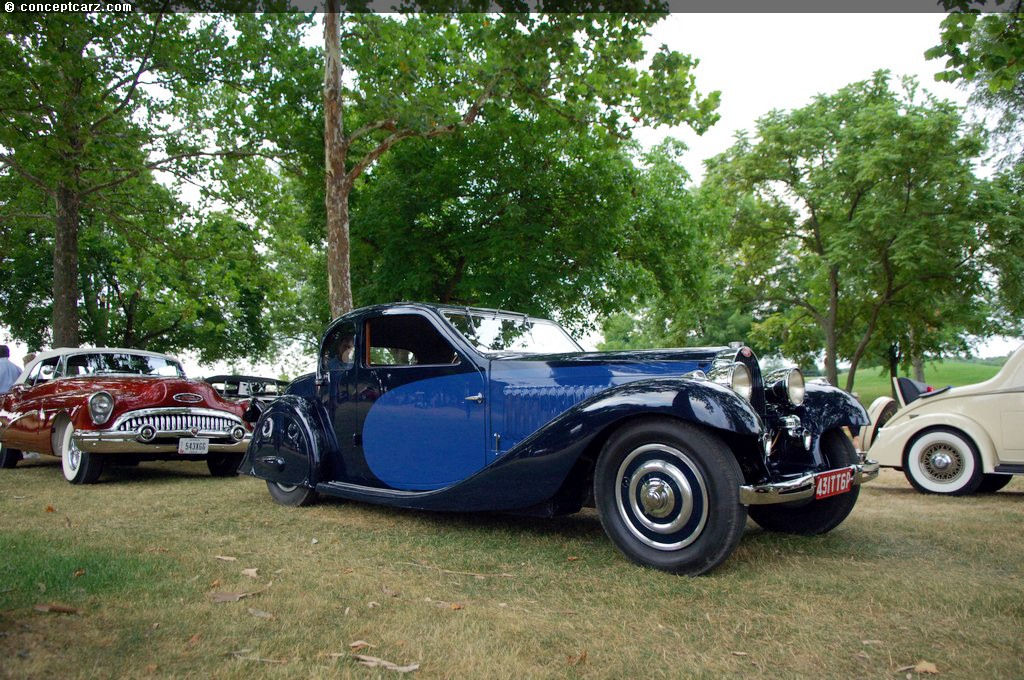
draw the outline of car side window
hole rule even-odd
[[[348,370],[354,365],[354,353],[355,323],[347,322],[334,327],[324,341],[320,358],[321,370],[325,372],[329,371]]]
[[[26,383],[33,385],[43,383],[55,377],[55,373],[60,357],[52,357],[37,364],[26,379]]]
[[[459,357],[452,346],[426,318],[418,315],[407,314],[383,316],[366,321],[364,331],[366,354],[364,358],[365,364],[369,366],[398,366],[459,364]]]

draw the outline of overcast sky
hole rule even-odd
[[[701,59],[696,72],[700,92],[721,91],[720,121],[701,138],[687,128],[642,131],[639,137],[648,146],[670,134],[685,141],[690,149],[683,161],[695,182],[701,181],[703,161],[727,149],[738,129],[753,131],[756,119],[774,108],[787,110],[803,106],[816,94],[833,92],[850,83],[869,78],[876,69],[889,68],[895,76],[916,75],[924,88],[943,98],[966,104],[966,94],[952,85],[934,82],[934,74],[943,67],[941,60],[925,60],[924,51],[938,43],[941,13],[907,14],[673,14],[653,27],[652,47],[663,44]],[[1019,339],[986,344],[981,354],[1004,354],[1018,346]],[[192,375],[208,375],[224,367],[198,367],[188,361]],[[14,346],[12,354],[17,362],[25,352],[25,346]]]
[[[943,60],[925,60],[924,51],[939,43],[939,25],[944,15],[938,12],[910,14],[674,14],[656,25],[651,35],[656,45],[664,44],[701,60],[696,72],[699,92],[721,91],[720,121],[700,138],[687,128],[662,128],[639,135],[646,145],[658,141],[668,133],[685,141],[691,150],[683,162],[696,182],[701,181],[703,161],[729,148],[738,129],[754,132],[756,119],[774,108],[788,110],[804,106],[817,94],[829,94],[852,82],[869,79],[876,70],[889,69],[895,77],[915,75],[924,87],[939,97],[966,105],[967,93],[949,84],[936,82],[933,75],[943,67]]]

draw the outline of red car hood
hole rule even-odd
[[[224,400],[208,383],[178,378],[134,377],[130,376],[104,377],[93,376],[80,378],[67,378],[60,381],[65,389],[88,394],[103,390],[114,396],[114,410],[111,416],[111,421],[126,412],[142,409],[178,407],[205,408],[226,411],[238,416],[244,413],[246,404]]]

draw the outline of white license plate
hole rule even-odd
[[[816,486],[815,491],[815,499],[821,499],[849,492],[852,486],[854,467],[850,467],[817,474],[815,477]]]
[[[178,444],[178,453],[184,455],[200,455],[207,454],[209,450],[209,439],[203,438],[181,438]]]

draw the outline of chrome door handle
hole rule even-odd
[[[465,398],[465,401],[469,401],[477,403],[483,403],[484,397],[482,393],[478,393],[477,395],[471,396]]]

